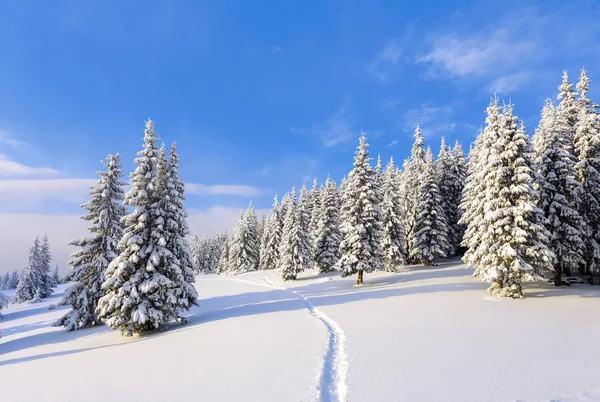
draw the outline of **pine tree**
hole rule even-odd
[[[4,318],[3,317],[1,310],[7,307],[9,303],[9,299],[4,295],[1,292],[0,294],[0,319]]]
[[[19,275],[17,270],[15,268],[12,273],[10,277],[10,279],[8,283],[8,289],[10,290],[15,289],[17,288]]]
[[[54,285],[55,286],[56,286],[61,283],[60,282],[59,268],[57,264],[52,275],[52,281]]]
[[[280,259],[279,252],[279,245],[281,241],[282,229],[282,220],[280,208],[277,197],[275,196],[271,213],[268,219],[261,243],[259,270],[272,270],[276,269]]]
[[[51,295],[53,291],[51,276],[51,270],[50,263],[52,259],[50,251],[49,243],[47,234],[45,234],[40,244],[39,251],[39,259],[40,263],[39,268],[39,276],[40,280],[39,287],[40,298],[45,298]]]
[[[358,273],[357,285],[363,284],[363,273],[383,269],[381,245],[382,225],[380,206],[378,202],[381,193],[375,171],[370,164],[368,145],[364,134],[362,132],[355,156],[353,169],[350,173],[342,195],[342,200],[344,215],[341,226],[342,238],[340,245],[341,257],[335,267],[342,272],[342,278]]]
[[[317,226],[315,244],[315,265],[319,272],[329,272],[334,270],[334,267],[340,257],[340,252],[339,248],[341,240],[340,230],[339,211],[340,207],[339,202],[339,197],[335,182],[328,177],[326,181],[324,189],[320,192],[320,218]]]
[[[0,290],[7,290],[9,289],[10,275],[7,270],[7,272],[0,278]]]
[[[188,310],[193,306],[198,305],[198,294],[193,285],[195,281],[194,268],[190,246],[187,240],[190,231],[186,220],[188,216],[185,206],[185,186],[179,172],[180,162],[175,141],[171,147],[168,161],[165,168],[164,177],[158,176],[163,182],[164,193],[160,199],[164,216],[164,222],[166,226],[166,247],[175,259],[169,278],[175,278],[176,284],[173,290],[176,298],[172,305],[176,310]]]
[[[322,189],[319,188],[318,183],[316,177],[313,182],[313,185],[309,193],[309,197],[310,203],[309,202],[310,210],[310,232],[314,240],[317,236],[317,230],[318,224],[320,217],[320,213],[321,193]]]
[[[403,223],[401,205],[402,201],[399,186],[399,181],[397,177],[397,169],[395,168],[393,158],[391,158],[384,172],[382,180],[383,186],[383,201],[381,206],[382,216],[383,233],[381,239],[381,248],[383,253],[385,265],[385,270],[389,272],[395,272],[397,266],[401,265],[406,263],[406,242]]]
[[[556,124],[568,139],[570,148],[574,151],[574,146],[577,141],[576,136],[576,128],[578,116],[578,103],[576,98],[577,94],[574,90],[572,85],[569,81],[567,72],[563,70],[562,83],[558,88],[560,93],[557,96],[559,103],[556,110]]]
[[[404,172],[402,175],[401,187],[402,201],[402,209],[404,213],[404,219],[405,237],[407,242],[406,249],[410,257],[412,254],[414,234],[413,236],[415,222],[419,211],[417,209],[419,187],[422,181],[425,154],[424,141],[420,127],[417,126],[414,134],[415,140],[411,150],[411,157],[404,163]]]
[[[446,213],[447,224],[453,228],[453,237],[448,239],[453,243],[454,255],[458,252],[464,236],[465,228],[460,222],[462,215],[462,210],[460,207],[462,200],[462,195],[465,187],[467,175],[467,164],[463,150],[459,142],[456,141],[453,151],[452,177],[454,179],[448,189],[449,193],[448,196],[451,200],[449,203],[451,211]]]
[[[576,167],[578,180],[581,184],[582,190],[579,195],[579,211],[585,222],[585,230],[584,234],[585,244],[584,256],[586,273],[589,275],[592,271],[599,270],[600,264],[600,124],[594,111],[589,107],[582,107],[578,116],[579,123],[576,132],[577,141],[575,147],[578,158]]]
[[[81,218],[91,223],[88,229],[91,236],[73,241],[68,244],[79,247],[71,256],[68,264],[71,268],[70,279],[76,283],[69,287],[59,305],[71,305],[72,309],[65,315],[53,324],[56,326],[64,326],[68,332],[101,324],[96,311],[99,299],[105,294],[101,287],[105,278],[104,274],[110,264],[118,255],[117,247],[122,234],[121,219],[127,212],[122,203],[124,196],[120,158],[120,154],[108,156],[103,163],[106,167],[106,171],[96,172],[100,177],[99,181],[90,188],[91,200],[80,206],[88,211]],[[54,274],[58,277],[58,266]]]
[[[487,164],[491,157],[491,151],[499,139],[502,108],[499,104],[499,99],[494,96],[487,109],[486,126],[484,130],[479,133],[469,153],[467,178],[460,207],[464,212],[459,221],[465,228],[462,245],[467,248],[463,259],[469,266],[474,267],[479,259],[472,256],[481,244],[481,238],[487,228],[484,219],[486,213],[484,209],[486,202],[487,183],[486,182],[488,173]],[[502,283],[500,279],[500,288]]]
[[[202,261],[201,252],[201,241],[197,235],[194,235],[190,242],[190,246],[194,271],[197,274],[201,272]]]
[[[280,267],[283,280],[295,280],[298,274],[306,268],[305,256],[301,254],[303,240],[301,233],[301,212],[299,207],[296,202],[296,196],[295,191],[293,188],[290,195],[286,195],[282,201],[286,214],[283,227],[281,244],[279,252],[280,256]]]
[[[167,327],[168,323],[179,318],[179,308],[188,301],[182,291],[183,272],[173,254],[167,247],[169,235],[165,220],[165,199],[168,195],[165,179],[167,163],[163,148],[160,154],[156,144],[158,139],[154,129],[154,122],[147,120],[143,147],[135,161],[138,165],[130,178],[132,187],[125,197],[124,204],[135,208],[133,212],[123,217],[123,235],[119,243],[120,254],[110,263],[105,273],[106,279],[101,288],[107,293],[99,300],[97,312],[101,320],[114,329],[120,329],[123,334],[128,335],[154,329]]]
[[[542,111],[542,117],[533,139],[535,154],[535,162],[538,169],[537,187],[540,194],[540,206],[547,220],[546,227],[550,234],[550,248],[557,257],[555,268],[555,285],[560,286],[562,282],[561,277],[563,271],[569,276],[583,261],[583,246],[584,242],[581,229],[584,223],[577,209],[578,194],[581,194],[581,186],[576,177],[576,159],[570,151],[570,139],[557,125],[556,109],[548,99]]]
[[[450,147],[446,145],[443,137],[437,162],[438,181],[438,187],[441,199],[444,214],[447,224],[447,228],[448,248],[444,251],[447,256],[451,256],[455,255],[462,239],[462,229],[458,223],[461,214],[459,206],[462,196],[462,192],[466,175],[466,164],[462,150],[457,142],[455,148],[458,155],[454,155]]]
[[[314,256],[313,251],[313,246],[314,242],[313,233],[310,229],[310,224],[312,216],[309,194],[305,185],[303,185],[301,190],[298,204],[299,222],[300,249],[298,251],[301,256],[304,263],[304,269],[313,269],[313,260]]]
[[[262,241],[264,233],[267,223],[267,216],[263,214],[258,222],[257,236],[259,248],[262,247]],[[259,253],[259,265],[260,263],[260,251]]]
[[[16,288],[16,292],[12,299],[13,303],[22,303],[28,301],[32,301],[36,299],[36,295],[40,298],[39,291],[41,280],[39,276],[40,272],[40,255],[39,250],[40,246],[39,242],[39,238],[36,237],[33,246],[30,248],[26,266],[25,266],[18,279],[18,283]]]
[[[229,251],[229,274],[239,274],[256,270],[258,266],[259,253],[257,237],[257,225],[256,216],[251,203],[245,214],[240,211],[240,216]]]
[[[441,197],[438,186],[438,174],[433,155],[429,147],[426,152],[422,182],[419,188],[419,194],[417,206],[418,214],[415,221],[412,243],[413,245],[410,256],[411,260],[426,265],[432,265],[437,257],[445,257],[449,247],[448,242],[448,230]]]
[[[230,241],[226,238],[222,245],[222,249],[217,265],[216,270],[216,274],[223,274],[228,272],[229,268],[230,254],[229,249],[230,251]]]
[[[523,297],[521,280],[542,280],[541,273],[544,269],[552,270],[555,257],[548,247],[550,235],[544,226],[545,220],[543,212],[537,205],[539,196],[534,187],[535,173],[531,145],[523,127],[518,124],[518,118],[512,114],[512,106],[506,107],[502,115],[495,116],[490,111],[495,105],[488,107],[488,126],[482,135],[491,137],[483,140],[480,145],[490,146],[485,159],[483,149],[478,150],[479,166],[484,173],[483,182],[486,201],[481,214],[472,217],[468,230],[475,225],[481,232],[478,237],[478,244],[469,243],[470,249],[466,259],[468,265],[476,268],[475,275],[490,283],[489,294],[517,298]],[[496,142],[489,142],[493,137]]]

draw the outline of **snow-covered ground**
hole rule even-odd
[[[199,276],[196,283],[202,304],[189,313],[188,325],[174,325],[167,331],[130,339],[104,327],[68,333],[49,325],[64,313],[65,307],[49,310],[47,306],[58,301],[66,285],[62,285],[54,296],[37,304],[13,305],[2,311],[4,319],[0,321],[0,401],[8,401],[238,401],[534,401],[600,401],[600,287],[585,285],[557,288],[545,283],[526,286],[526,300],[507,300],[486,297],[486,286],[470,276],[472,271],[454,260],[437,267],[408,267],[400,274],[378,273],[365,275],[366,285],[354,287],[355,278],[341,279],[338,273],[323,275],[305,271],[297,281],[282,283],[277,272],[255,272],[233,277]]]

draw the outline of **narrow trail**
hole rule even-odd
[[[346,339],[344,330],[332,319],[313,305],[305,296],[294,290],[275,284],[268,278],[261,273],[257,272],[264,282],[271,287],[291,293],[301,300],[305,305],[311,315],[322,322],[325,326],[329,336],[328,346],[323,360],[323,364],[319,384],[319,400],[322,402],[346,402],[347,398],[347,375],[349,365],[345,349],[345,343]]]
[[[235,281],[280,290],[290,293],[297,298],[301,300],[307,309],[310,315],[319,320],[325,325],[329,338],[326,352],[323,358],[323,363],[317,388],[319,402],[347,402],[347,375],[349,365],[345,349],[346,338],[345,333],[341,327],[332,319],[313,305],[304,295],[292,289],[286,288],[273,282],[263,274],[259,272],[255,272],[261,279],[264,283],[259,283],[244,279],[228,277],[209,279],[210,280]]]

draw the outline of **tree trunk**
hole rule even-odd
[[[554,282],[555,286],[561,286],[562,282],[562,262],[559,262],[559,263],[555,265],[555,273]]]
[[[363,271],[361,270],[359,271],[358,272],[357,285],[362,285],[363,283]]]

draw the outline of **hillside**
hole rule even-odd
[[[297,281],[282,283],[277,272],[254,272],[233,277],[209,275],[196,277],[201,305],[190,312],[188,325],[173,325],[168,331],[149,334],[139,338],[125,338],[104,326],[69,333],[49,325],[63,314],[66,307],[48,310],[48,306],[58,301],[66,285],[62,285],[53,296],[37,304],[17,304],[3,310],[4,319],[0,321],[0,400],[5,401],[162,401],[166,400],[247,401],[484,401],[599,401],[600,342],[595,341],[600,330],[600,290],[585,284],[562,288],[540,283],[526,286],[524,301],[486,297],[487,284],[478,282],[460,261],[449,261],[436,268],[409,267],[403,272],[392,274],[382,272],[365,275],[365,286],[355,287],[355,278],[340,279],[339,273],[321,275],[305,271]]]

